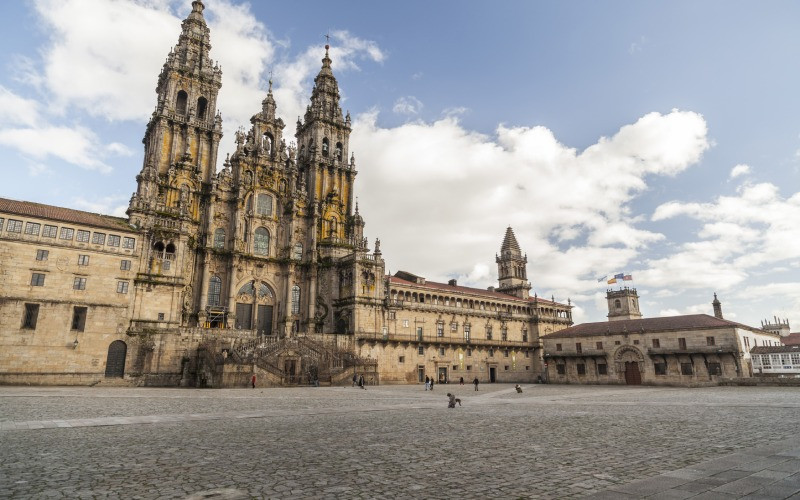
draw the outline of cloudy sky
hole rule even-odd
[[[304,109],[323,54],[324,33],[331,34],[331,56],[345,107],[355,119],[351,145],[359,171],[356,188],[369,239],[380,237],[388,268],[479,287],[496,284],[495,255],[510,224],[529,260],[528,275],[538,295],[575,303],[575,321],[604,321],[606,283],[597,280],[620,272],[632,274],[646,317],[711,311],[713,292],[718,292],[727,318],[757,326],[762,318],[785,317],[800,331],[800,29],[800,3],[792,1],[537,2],[423,1],[381,3],[338,0],[246,3],[235,0],[206,0],[206,16],[212,31],[212,55],[224,69],[219,105],[224,121],[223,153],[232,150],[233,132],[259,110],[272,71],[278,109],[292,137],[296,120]],[[155,86],[159,70],[191,7],[188,0],[38,0],[0,3],[0,196],[123,216],[141,166],[143,129],[156,103]]]

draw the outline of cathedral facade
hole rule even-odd
[[[203,16],[203,2],[196,0],[158,77],[156,106],[145,132],[143,165],[125,219],[0,198],[0,272],[10,287],[4,287],[0,301],[0,383],[134,383],[138,384],[236,386],[256,374],[260,384],[337,383],[361,371],[372,382],[415,382],[429,375],[443,382],[460,378],[514,382],[535,381],[543,372],[540,337],[572,325],[571,305],[530,296],[526,262],[512,230],[508,228],[497,257],[499,286],[481,289],[431,282],[405,271],[388,277],[378,239],[370,250],[353,190],[357,173],[354,155],[349,151],[350,115],[343,113],[327,45],[305,114],[297,123],[295,138],[287,144],[271,85],[248,131],[236,132],[235,148],[216,172],[222,128],[217,96],[223,82],[221,70],[210,57],[210,33]]]

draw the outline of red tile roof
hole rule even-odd
[[[750,353],[753,354],[786,353],[792,352],[795,353],[800,352],[800,345],[785,345],[781,346],[759,346],[751,348]]]
[[[136,231],[128,223],[127,219],[71,209],[30,202],[0,198],[0,212],[61,222],[78,224],[121,231]]]
[[[646,333],[663,331],[719,328],[730,327],[741,328],[766,334],[770,333],[746,325],[704,314],[688,315],[611,321],[580,324],[548,335],[544,338],[560,338],[583,337],[621,334],[626,333]]]
[[[573,306],[538,298],[521,299],[517,297],[500,292],[477,288],[433,282],[426,280],[425,284],[420,284],[390,275],[389,277],[390,283],[412,286],[416,288],[425,288],[433,290],[453,292],[457,292],[474,295],[478,295],[499,300],[507,300],[523,302],[527,304],[531,304],[536,300],[540,304],[570,308]]]
[[[785,345],[800,345],[800,332],[795,332],[781,338],[781,342]]]

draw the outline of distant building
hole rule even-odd
[[[774,315],[773,322],[766,319],[761,321],[761,327],[763,330],[778,334],[782,337],[787,337],[790,333],[790,328],[788,319],[781,319]]]
[[[638,308],[638,296],[635,289],[609,290],[607,296],[609,307],[609,322],[584,323],[564,329],[542,338],[544,346],[547,378],[550,382],[565,383],[696,385],[715,383],[722,378],[747,377],[751,375],[749,350],[756,346],[775,346],[780,344],[779,335],[723,319],[722,308],[716,296],[713,305],[716,315],[698,314],[656,318],[642,318]]]
[[[753,372],[755,376],[800,377],[800,345],[755,346],[751,351]]]

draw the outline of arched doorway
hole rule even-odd
[[[628,385],[640,385],[642,382],[642,377],[641,370],[644,366],[644,356],[638,349],[630,345],[626,345],[620,347],[616,352],[614,356],[617,373],[624,376],[625,383]]]
[[[124,372],[127,349],[127,345],[122,340],[117,340],[109,344],[106,367],[105,376],[110,378],[115,377],[120,378],[124,376]]]

